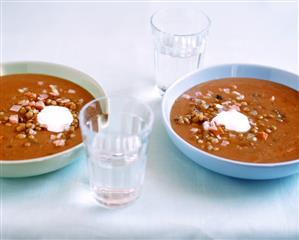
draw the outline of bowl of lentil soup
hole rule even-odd
[[[234,177],[248,179],[273,179],[288,176],[299,172],[299,126],[298,122],[299,116],[299,75],[275,68],[257,65],[239,64],[228,64],[226,65],[215,66],[193,72],[179,79],[167,90],[162,102],[162,109],[163,121],[170,139],[185,155],[203,167],[221,174]]]
[[[15,62],[5,63],[0,65],[0,85],[1,91],[0,100],[0,177],[24,177],[38,175],[50,172],[63,167],[75,160],[83,156],[83,147],[80,129],[79,130],[78,114],[83,105],[93,99],[98,97],[105,96],[103,88],[93,79],[89,76],[79,71],[69,67],[57,64],[42,62]],[[47,120],[48,124],[40,122],[39,117],[44,121]],[[61,110],[65,114],[60,116]],[[59,129],[59,126],[63,126],[63,129]],[[64,123],[67,118],[69,122]]]

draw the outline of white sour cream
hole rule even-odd
[[[38,123],[43,127],[47,128],[48,131],[55,132],[62,132],[69,129],[70,126],[73,121],[73,117],[69,109],[65,107],[57,106],[45,106],[42,111],[38,113],[37,118]]]
[[[221,111],[221,112],[217,114],[217,116],[213,118],[211,122],[217,123],[215,124],[217,125],[224,125],[224,126],[226,129],[238,132],[247,132],[251,127],[247,116],[241,113],[234,109],[230,109],[232,110],[225,111]]]

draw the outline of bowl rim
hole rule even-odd
[[[140,99],[132,96],[119,94],[113,94],[111,95],[98,97],[85,104],[82,108],[79,114],[79,122],[81,122],[80,127],[89,133],[94,133],[85,125],[87,124],[82,124],[82,123],[84,119],[84,113],[88,107],[90,107],[93,103],[98,102],[104,99],[110,100],[111,99],[121,99],[134,101],[134,102],[142,105],[148,112],[150,116],[148,122],[147,122],[145,127],[139,132],[136,135],[142,138],[147,135],[151,133],[154,121],[154,115],[153,111],[150,106]]]
[[[203,28],[201,30],[188,33],[181,33],[183,34],[177,33],[172,33],[168,31],[163,30],[154,23],[154,18],[157,17],[158,14],[174,10],[174,9],[179,10],[189,10],[189,9],[182,7],[174,7],[170,8],[164,8],[156,11],[151,15],[150,20],[150,24],[152,28],[153,29],[159,33],[167,35],[170,35],[174,37],[187,37],[199,35],[209,31],[210,28],[212,24],[212,22],[210,18],[205,12],[201,10],[197,10],[197,12],[206,18],[207,22]]]
[[[264,68],[265,69],[278,71],[284,74],[289,74],[299,79],[299,75],[296,74],[289,71],[284,70],[274,67],[263,65],[256,64],[238,63],[230,63],[228,64],[212,65],[205,68],[195,70],[181,77],[174,82],[167,90],[163,97],[161,106],[162,110],[162,116],[164,124],[168,131],[170,131],[181,143],[186,145],[194,151],[213,158],[222,162],[232,164],[250,167],[270,168],[282,166],[287,166],[299,163],[299,159],[296,159],[283,162],[273,163],[257,163],[243,162],[226,158],[211,154],[200,149],[192,145],[186,141],[175,132],[171,126],[169,121],[167,120],[166,111],[166,103],[168,96],[172,89],[174,89],[178,83],[184,81],[191,76],[195,75],[203,71],[208,71],[219,68],[224,67],[231,67],[235,66],[250,67]],[[270,79],[269,81],[273,82]],[[299,80],[298,83],[299,85]]]
[[[65,69],[74,73],[79,74],[87,78],[90,83],[91,83],[98,88],[103,92],[104,96],[108,96],[107,95],[105,91],[101,85],[93,78],[89,75],[83,72],[72,67],[66,66],[66,65],[49,62],[43,61],[29,61],[23,60],[25,61],[12,61],[4,62],[0,63],[0,69],[13,65],[15,65],[20,64],[18,65],[27,64],[40,65],[56,67]],[[83,147],[83,142],[80,143],[70,148],[60,152],[55,153],[50,155],[39,157],[26,159],[14,160],[0,160],[0,165],[11,165],[25,163],[32,163],[45,161],[65,154],[69,154],[71,151],[75,151],[80,148]],[[5,74],[3,74],[0,70],[0,76],[5,76]],[[48,74],[46,74],[50,76],[52,75]]]

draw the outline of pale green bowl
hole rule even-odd
[[[3,159],[0,159],[0,177],[25,177],[38,175],[50,172],[61,168],[67,165],[76,159],[83,156],[83,145],[82,143],[64,151],[44,157],[23,160],[11,161]],[[24,61],[25,62],[12,62],[0,64],[0,76],[12,74],[33,73],[50,75],[66,79],[77,84],[85,89],[89,92],[96,98],[101,97],[106,95],[102,87],[91,77],[79,71],[69,67],[52,63]]]

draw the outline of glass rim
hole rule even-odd
[[[203,29],[199,31],[186,34],[183,34],[173,33],[161,30],[160,28],[155,25],[153,21],[154,17],[158,14],[162,12],[165,12],[173,9],[175,8],[167,8],[165,9],[157,10],[152,14],[150,22],[152,27],[157,31],[161,33],[168,34],[173,35],[171,36],[183,37],[199,35],[206,31],[208,31],[211,25],[211,20],[207,14],[201,10],[198,10],[198,12],[204,16],[207,20],[207,24],[206,25]],[[176,8],[179,9],[179,7]]]
[[[84,120],[84,115],[83,115],[86,109],[92,104],[96,102],[100,101],[104,99],[118,98],[129,99],[133,100],[138,103],[145,107],[149,114],[149,120],[147,121],[145,121],[145,126],[141,131],[134,135],[142,136],[146,134],[151,132],[154,120],[154,115],[153,111],[150,106],[143,101],[135,97],[126,95],[108,95],[104,96],[98,97],[86,103],[81,109],[79,113],[79,122],[80,128],[83,128],[89,132],[94,132],[88,128],[87,128],[85,124],[83,124]]]

